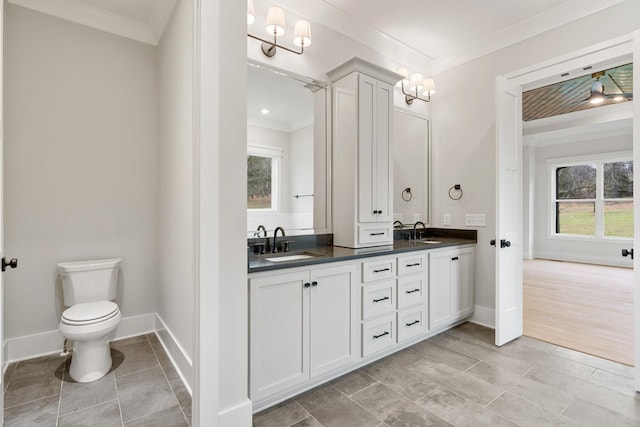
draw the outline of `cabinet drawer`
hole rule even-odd
[[[424,272],[425,255],[412,256],[408,256],[398,257],[397,266],[398,275],[404,275],[413,273]]]
[[[425,284],[425,279],[423,275],[418,275],[416,276],[399,278],[397,282],[397,295],[398,309],[407,307],[425,302],[426,289]]]
[[[396,341],[395,332],[396,334],[395,326],[396,313],[381,318],[368,321],[362,324],[362,356],[364,357],[374,353],[393,346]]]
[[[398,342],[401,342],[412,337],[426,332],[426,309],[424,305],[418,307],[400,311],[397,314],[397,332]]]
[[[393,312],[396,306],[396,296],[395,281],[393,280],[375,283],[362,286],[362,320],[366,320],[382,314]]]
[[[392,229],[391,225],[374,224],[372,225],[358,225],[358,243],[363,245],[370,244],[392,244],[393,240],[392,233]]]
[[[395,277],[395,259],[392,258],[382,260],[366,262],[362,262],[362,281],[365,283]]]

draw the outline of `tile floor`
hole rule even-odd
[[[322,426],[350,427],[369,426],[533,426],[640,426],[640,395],[633,391],[633,371],[630,367],[525,337],[500,348],[494,347],[494,331],[468,322],[413,346],[259,413],[254,416],[253,425],[257,427]]]
[[[95,382],[83,384],[74,382],[68,375],[70,357],[48,356],[10,364],[5,374],[5,411],[4,426],[53,426],[137,426],[170,427],[189,426],[191,418],[191,397],[169,360],[155,334],[147,335],[111,342],[113,367],[106,376]]]

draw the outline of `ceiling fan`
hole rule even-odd
[[[590,96],[582,102],[588,101],[592,104],[597,105],[602,103],[606,100],[610,99],[614,101],[628,101],[633,99],[633,93],[625,93],[620,86],[611,75],[606,73],[606,71],[601,71],[592,73],[591,77],[596,79],[592,84],[590,90]],[[605,88],[600,79],[606,75],[614,84],[621,93],[605,93]]]

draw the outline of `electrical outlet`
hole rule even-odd
[[[451,225],[451,214],[444,214],[443,217],[443,225]]]

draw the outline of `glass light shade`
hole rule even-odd
[[[254,5],[252,0],[248,0],[247,3],[247,25],[250,25],[254,23],[256,19],[255,16],[255,10]]]
[[[425,79],[423,83],[424,87],[423,89],[424,89],[423,95],[428,96],[430,97],[436,93],[436,90],[435,83],[433,79],[429,78],[430,79]]]
[[[604,103],[605,98],[603,94],[593,94],[589,99],[589,100],[591,104],[601,104],[603,101]]]
[[[311,34],[310,25],[309,21],[301,19],[296,22],[294,31],[294,35],[293,44],[298,47],[305,46],[309,46],[311,43]]]
[[[399,87],[404,86],[409,84],[408,74],[408,70],[406,68],[402,67],[397,69],[397,73],[403,76],[403,79],[399,81],[399,82],[395,85]]]
[[[281,8],[277,7],[272,7],[268,9],[266,30],[267,34],[271,35],[282,36],[285,32],[285,17],[284,12]]]
[[[414,91],[422,91],[423,87],[423,78],[422,74],[418,73],[413,73],[415,74],[412,74],[410,79],[409,90]]]

